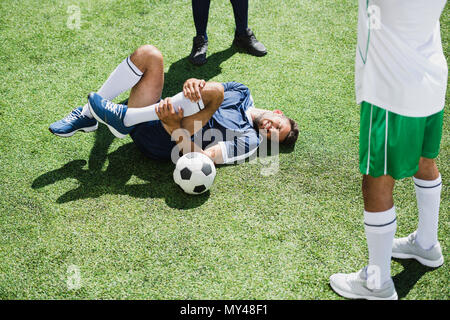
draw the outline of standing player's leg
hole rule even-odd
[[[392,147],[390,136],[394,142],[396,137],[392,132],[397,127],[395,121],[389,118],[387,111],[372,105],[363,102],[361,106],[360,157],[360,170],[363,175],[362,188],[364,203],[364,227],[369,254],[369,262],[367,267],[362,268],[359,272],[347,274],[335,274],[330,277],[330,284],[334,291],[347,298],[371,299],[398,299],[390,272],[392,245],[396,229],[396,213],[392,194],[396,179],[402,178],[401,174],[408,174],[412,169],[402,166],[398,167],[398,163],[403,163],[403,159],[400,159],[398,150]]]
[[[392,195],[395,181],[391,176],[387,175],[380,176],[375,178],[369,175],[363,175],[362,184],[362,191],[364,203],[364,209],[368,212],[380,212],[388,210],[394,206],[393,197]]]
[[[248,26],[248,0],[231,0],[235,21],[236,28],[233,43],[236,46],[244,49],[250,54],[256,56],[263,56],[267,54],[267,50],[263,44],[257,40],[253,32]]]
[[[233,9],[234,16],[236,28],[235,30],[235,34],[239,36],[245,34],[246,31],[248,27],[248,0],[233,0],[229,1],[231,2]]]
[[[443,123],[443,110],[432,115],[417,120],[423,123],[421,133],[423,137],[423,142],[421,146],[420,160],[418,162],[418,169],[414,175],[413,180],[415,188],[419,217],[418,229],[407,237],[403,238],[395,239],[393,245],[392,256],[396,258],[412,258],[429,267],[439,267],[444,263],[444,259],[440,245],[438,241],[438,227],[440,200],[442,185],[441,176],[434,159],[439,155]],[[407,127],[413,127],[410,123]]]
[[[191,52],[189,57],[189,61],[195,65],[202,65],[207,62],[206,55],[208,47],[208,42],[207,29],[208,19],[210,4],[210,0],[192,0],[192,9],[194,22],[196,30],[196,35],[193,39],[193,44]]]
[[[395,181],[390,175],[384,175],[376,178],[369,175],[363,175],[362,190],[364,201],[364,227],[368,249],[369,257],[369,261],[368,266],[353,274],[336,274],[330,277],[330,283],[333,289],[342,296],[349,298],[382,299],[396,299],[397,296],[393,282],[391,278],[391,263],[392,245],[396,229],[396,213],[392,194]]]
[[[364,200],[364,227],[368,249],[369,257],[369,261],[368,266],[355,273],[345,274],[340,273],[330,276],[330,284],[334,291],[343,296],[348,298],[365,299],[397,299],[397,295],[395,289],[391,276],[391,263],[392,245],[396,229],[396,214],[392,196],[395,180],[389,175],[380,176],[375,178],[369,175],[363,175],[362,191]]]
[[[387,284],[391,284],[391,265],[392,245],[396,229],[396,213],[393,198],[393,192],[395,181],[390,175],[385,175],[375,178],[369,175],[363,175],[362,191],[364,200],[364,226],[369,255],[369,267],[374,267],[378,278],[374,279],[378,282],[378,287],[383,287]]]

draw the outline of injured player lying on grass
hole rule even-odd
[[[185,81],[181,92],[172,97],[161,100],[164,78],[163,58],[161,53],[155,46],[143,45],[119,64],[97,93],[89,93],[88,104],[76,108],[66,117],[50,125],[49,130],[57,136],[68,137],[79,131],[90,132],[96,130],[99,122],[104,123],[116,137],[122,138],[129,134],[139,149],[149,158],[163,160],[173,159],[173,151],[177,144],[183,153],[194,151],[201,152],[209,156],[216,164],[231,163],[248,158],[253,154],[264,139],[276,141],[282,144],[294,145],[298,137],[298,127],[295,121],[287,117],[279,110],[270,111],[254,107],[253,101],[249,88],[240,83],[234,82],[220,83],[191,78]],[[111,100],[131,88],[130,96],[126,105],[113,103]]]

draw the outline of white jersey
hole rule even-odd
[[[428,116],[444,109],[448,72],[447,64],[442,48],[439,19],[443,9],[446,4],[446,0],[359,0],[358,36],[355,69],[355,85],[357,104],[365,101],[392,112],[406,116],[419,117]]]

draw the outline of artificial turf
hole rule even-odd
[[[357,2],[349,0],[324,0],[250,1],[250,26],[269,51],[266,57],[256,58],[231,48],[235,22],[229,1],[211,1],[208,31],[209,41],[208,64],[195,68],[187,60],[195,34],[190,1],[99,0],[75,2],[81,13],[80,28],[69,28],[72,1],[1,0],[0,7],[0,299],[341,299],[329,288],[328,279],[332,273],[356,271],[367,263],[367,249],[362,221],[363,209],[358,162],[359,110],[354,97],[354,64],[356,40]],[[218,167],[215,183],[210,191],[200,196],[189,196],[179,190],[172,180],[173,164],[144,159],[129,137],[116,140],[104,125],[92,134],[79,133],[65,140],[49,133],[48,125],[63,117],[74,107],[85,103],[87,94],[98,89],[118,63],[141,44],[153,44],[161,50],[165,59],[165,97],[179,92],[184,81],[191,77],[222,82],[238,80],[249,87],[257,107],[271,109],[279,108],[299,123],[300,137],[294,149],[282,149],[278,158],[261,158],[239,165]],[[414,261],[392,261],[392,274],[400,299],[449,299],[449,263],[435,270],[423,267]],[[437,162],[444,181],[441,204],[439,237],[446,260],[449,246],[449,116],[445,111],[441,152]],[[417,228],[417,212],[412,179],[398,181],[394,195],[398,218],[397,236],[405,236]],[[446,58],[449,54],[450,11],[446,8],[441,18],[441,32]],[[78,271],[80,281],[73,287],[73,267]],[[124,100],[129,93],[123,93],[116,101]]]

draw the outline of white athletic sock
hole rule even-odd
[[[128,127],[136,124],[159,119],[156,113],[156,107],[160,104],[158,103],[145,107],[139,108],[128,108],[124,118],[124,125]],[[193,102],[184,96],[182,91],[171,98],[171,102],[177,112],[178,107],[179,105],[183,109],[183,113],[184,117],[192,115],[205,108],[203,101],[201,99],[197,102]]]
[[[441,174],[436,180],[423,180],[413,177],[419,214],[419,221],[416,236],[416,240],[423,249],[428,249],[435,245],[438,241],[437,237],[439,213],[441,191],[442,189],[442,185]]]
[[[143,74],[133,63],[129,57],[128,57],[122,61],[110,75],[109,77],[100,89],[99,88],[98,94],[104,98],[110,100],[114,99],[122,93],[131,88],[139,82]],[[87,104],[83,107],[82,114],[92,118],[92,114],[90,112]]]
[[[396,217],[395,206],[390,209],[382,212],[370,212],[364,211],[364,221],[365,231],[368,247],[369,254],[368,279],[368,285],[371,284],[372,288],[380,288],[384,283],[390,279],[391,275],[391,264],[392,246],[396,228]],[[375,275],[375,277],[370,278],[370,275]],[[376,277],[377,274],[380,277]]]

